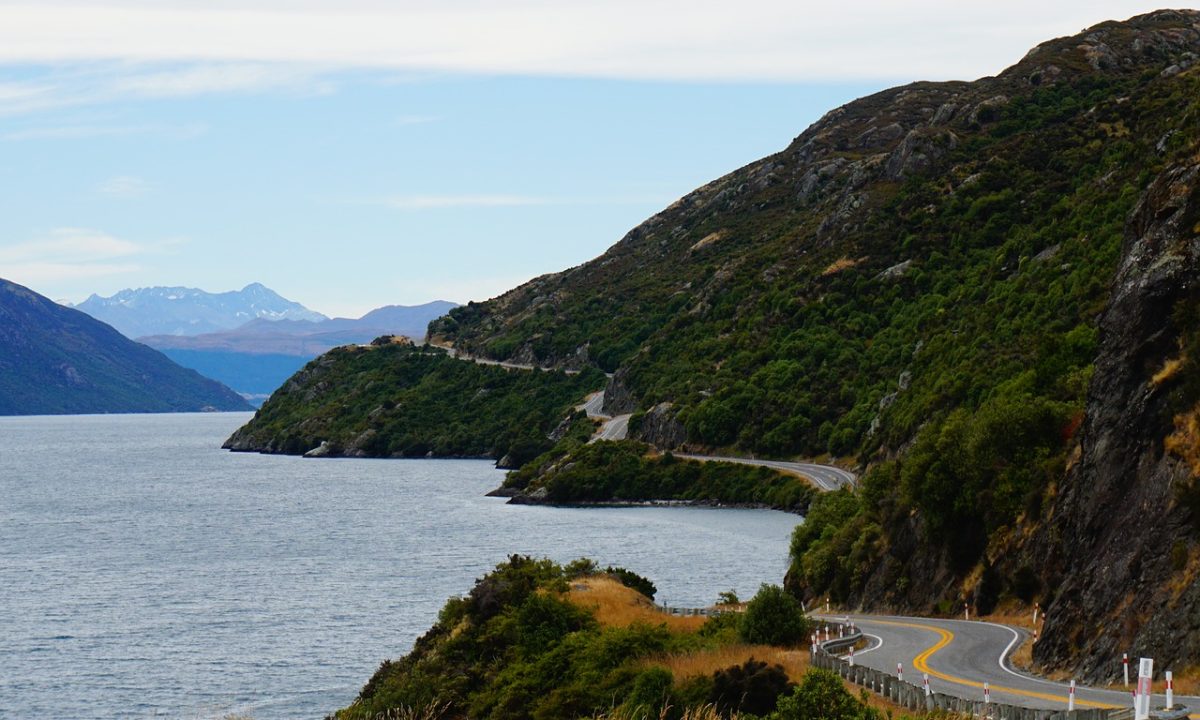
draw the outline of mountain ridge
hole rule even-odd
[[[128,412],[179,412],[209,410],[246,410],[250,407],[234,391],[177,365],[158,352],[124,337],[115,329],[82,312],[64,307],[24,287],[0,278],[0,386],[0,414],[11,415]]]
[[[284,298],[260,283],[254,282],[239,290],[211,293],[196,288],[160,286],[123,290],[107,298],[93,294],[84,301],[73,307],[111,325],[131,339],[152,335],[192,335],[234,328],[254,318],[320,320],[327,317]]]

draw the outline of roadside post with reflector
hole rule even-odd
[[[1139,664],[1138,682],[1136,695],[1137,703],[1135,709],[1135,720],[1148,720],[1150,712],[1151,688],[1153,669],[1153,658],[1141,658]]]

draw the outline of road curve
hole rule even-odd
[[[832,491],[845,487],[854,487],[857,477],[855,473],[833,466],[811,463],[771,460],[726,456],[715,456],[684,454],[676,454],[676,457],[701,461],[719,461],[767,467],[782,471],[800,475],[808,479],[819,489],[825,491]]]
[[[720,461],[768,467],[785,472],[799,475],[811,481],[814,486],[823,491],[833,491],[847,486],[854,487],[857,477],[854,473],[837,467],[812,463],[771,460],[725,456],[709,456],[690,454],[676,454],[677,457],[699,461]],[[576,409],[585,411],[589,417],[604,421],[589,442],[622,440],[628,436],[629,414],[610,416],[603,412],[604,391],[598,391],[587,396]],[[480,358],[458,351],[449,344],[430,344],[444,350],[453,358],[517,370],[534,370],[534,366]]]
[[[983,683],[988,683],[992,701],[1032,708],[1066,710],[1070,685],[1034,676],[1013,668],[1007,658],[1029,635],[1022,629],[988,622],[887,616],[818,614],[813,617],[834,622],[849,619],[867,635],[876,639],[868,652],[857,652],[855,663],[894,674],[898,663],[902,664],[908,680],[920,684],[922,673],[929,673],[931,690],[974,700],[983,700]],[[1078,686],[1076,693],[1076,708],[1131,708],[1132,699],[1128,691]],[[1200,698],[1177,695],[1174,701],[1200,711]],[[1152,707],[1163,707],[1163,683],[1160,678],[1155,685]],[[1114,658],[1114,667],[1119,672],[1120,658]],[[1161,678],[1161,669],[1156,669],[1156,676]]]

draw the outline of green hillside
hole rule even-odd
[[[548,364],[575,363],[580,356],[616,375],[609,387],[610,410],[643,413],[665,402],[691,448],[774,456],[853,456],[868,469],[861,493],[822,501],[841,504],[824,531],[805,530],[794,545],[792,588],[856,601],[894,543],[924,543],[948,572],[937,585],[880,584],[881,601],[925,607],[960,596],[959,579],[979,563],[990,540],[1027,514],[1036,517],[1075,444],[1097,347],[1097,323],[1121,255],[1124,223],[1148,182],[1165,169],[1194,157],[1200,132],[1200,71],[1189,65],[1199,47],[1193,14],[1161,12],[1043,44],[999,76],[968,83],[916,83],[876,94],[832,111],[783,150],[693,192],[635,229],[596,261],[533,281],[491,301],[458,308],[431,326],[433,334],[472,353]],[[1000,591],[1013,591],[1016,577],[999,578]]]
[[[229,439],[224,447],[242,451],[300,454],[324,447],[318,454],[369,457],[494,457],[515,466],[551,448],[549,437],[585,395],[603,385],[603,376],[598,370],[576,373],[513,370],[452,359],[442,350],[381,341],[368,347],[351,346],[335,349],[308,364],[272,395],[252,420]],[[568,421],[559,430],[564,435],[572,424]]]
[[[793,542],[787,586],[793,593],[861,607],[944,613],[968,601],[984,612],[1000,602],[1041,602],[1050,619],[1033,658],[1055,668],[1075,667],[1099,680],[1114,648],[1131,648],[1184,666],[1200,662],[1200,638],[1188,625],[1200,596],[1200,384],[1196,380],[1200,253],[1200,12],[1160,11],[1044,43],[999,75],[970,82],[916,83],[884,91],[831,111],[781,151],[693,191],[639,226],[594,261],[531,281],[490,301],[460,307],[430,325],[432,339],[470,354],[532,365],[609,371],[604,407],[611,414],[630,413],[631,439],[665,450],[807,458],[838,457],[863,471],[857,489],[816,496]],[[665,465],[638,446],[585,446],[573,435],[509,480],[564,499],[663,492],[675,498],[742,487],[744,478],[715,478]],[[368,406],[345,402],[339,423],[363,422]],[[1129,603],[1134,586],[1146,597]]]

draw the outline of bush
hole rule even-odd
[[[763,584],[760,589],[747,605],[746,611],[742,614],[739,624],[739,634],[745,642],[751,643],[784,646],[791,646],[801,643],[808,633],[807,623],[799,603],[793,596],[777,585]]]
[[[810,669],[800,684],[791,693],[779,699],[776,712],[772,716],[772,720],[880,720],[880,713],[849,693],[836,675],[826,670]]]
[[[771,665],[751,658],[743,664],[714,672],[712,694],[709,700],[724,717],[739,713],[751,713],[755,715],[764,715],[775,710],[778,698],[793,686],[781,665]]]
[[[619,567],[610,567],[605,569],[604,573],[614,577],[623,585],[632,589],[652,600],[657,592],[656,586],[648,579],[632,571]]]

